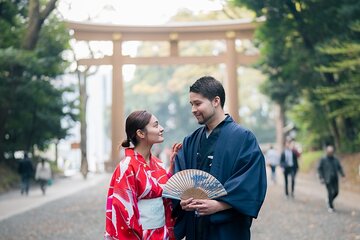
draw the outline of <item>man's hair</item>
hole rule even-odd
[[[225,100],[225,92],[221,82],[220,82],[211,76],[205,76],[200,78],[194,83],[194,84],[190,86],[190,92],[197,93],[203,95],[203,96],[211,101],[217,96],[220,98],[221,103],[221,107],[224,108]]]

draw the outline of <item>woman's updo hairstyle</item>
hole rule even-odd
[[[125,147],[130,147],[130,141],[135,147],[138,143],[137,134],[137,130],[144,130],[146,126],[150,121],[152,114],[144,110],[140,110],[142,111],[135,111],[133,112],[127,117],[125,125],[125,129],[127,137],[127,139],[122,142],[121,146],[127,148]]]

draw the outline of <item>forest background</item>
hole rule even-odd
[[[260,143],[274,143],[279,133],[285,140],[288,128],[296,132],[296,141],[302,146],[304,166],[311,166],[321,155],[321,151],[326,144],[334,144],[339,154],[345,158],[353,159],[349,168],[354,181],[360,181],[358,176],[360,136],[360,81],[359,77],[360,53],[360,2],[353,0],[316,0],[310,1],[280,0],[260,1],[233,0],[223,2],[223,10],[195,14],[187,10],[180,11],[170,22],[185,22],[250,18],[262,19],[253,42],[245,42],[237,47],[239,51],[246,51],[255,47],[261,52],[260,61],[252,68],[239,67],[239,96],[241,124],[254,131]],[[16,172],[17,160],[14,153],[21,151],[33,152],[35,162],[38,153],[66,138],[72,126],[79,120],[85,128],[86,99],[81,98],[80,88],[95,69],[81,69],[72,67],[75,57],[71,58],[70,34],[66,27],[62,17],[56,9],[57,0],[41,1],[1,0],[0,5],[0,143],[1,184],[5,190],[18,181],[16,174],[7,174]],[[126,113],[138,108],[147,109],[164,121],[167,137],[167,145],[180,141],[187,134],[197,127],[189,110],[187,86],[204,73],[208,73],[220,79],[226,78],[223,66],[211,65],[188,66],[188,65],[170,67],[148,66],[137,67],[133,79],[125,84],[125,99],[132,99],[126,102]],[[208,41],[197,44],[187,43],[182,46],[182,51],[190,55],[220,52],[224,49],[221,44]],[[137,48],[140,55],[163,55],[167,51],[163,43],[144,43]],[[79,79],[79,84],[70,86],[64,83],[64,74],[75,74]],[[107,134],[110,135],[110,107],[107,112]],[[86,153],[81,170],[87,176]],[[282,128],[276,132],[276,126],[279,122]],[[84,144],[82,151],[87,152]],[[315,150],[321,150],[314,155]]]

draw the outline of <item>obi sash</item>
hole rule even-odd
[[[165,212],[163,203],[163,199],[160,197],[156,198],[150,199],[142,199],[138,201],[138,205],[140,216],[140,222],[142,226],[143,230],[151,229],[155,229],[163,227],[165,224]]]

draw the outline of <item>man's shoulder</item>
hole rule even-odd
[[[204,126],[203,126],[201,127],[200,127],[195,130],[191,133],[185,137],[184,141],[186,141],[192,139],[200,134],[204,128]]]
[[[232,136],[236,135],[248,138],[255,139],[255,136],[253,132],[249,129],[233,121],[225,125],[224,126],[226,130],[226,131],[230,131]]]

